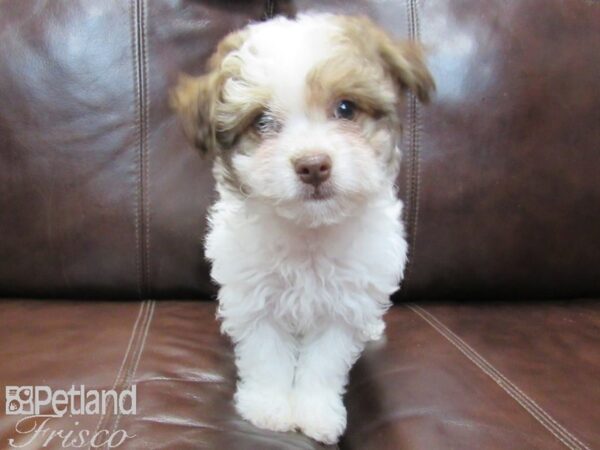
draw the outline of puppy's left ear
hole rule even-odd
[[[425,59],[423,49],[418,43],[410,41],[402,42],[395,42],[386,35],[384,39],[379,42],[380,55],[395,81],[403,91],[411,91],[421,102],[425,103],[429,102],[431,94],[435,91],[435,82],[425,63]]]

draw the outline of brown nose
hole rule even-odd
[[[330,156],[323,154],[315,154],[317,155],[304,156],[294,161],[294,168],[296,173],[303,183],[314,185],[312,186],[317,187],[329,178],[331,174],[332,162]]]

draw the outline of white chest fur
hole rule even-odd
[[[402,203],[390,195],[389,197],[375,201],[358,214],[342,223],[313,229],[301,228],[263,210],[257,211],[244,202],[220,201],[212,207],[210,218],[211,227],[206,239],[206,256],[212,263],[212,277],[221,287],[219,294],[219,314],[223,321],[223,330],[235,338],[238,330],[247,329],[248,324],[269,315],[287,331],[301,334],[327,320],[341,320],[354,327],[364,330],[377,328],[383,314],[389,305],[389,295],[397,289],[405,265],[407,248],[400,218]]]

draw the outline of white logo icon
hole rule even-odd
[[[29,415],[34,414],[34,403],[33,386],[6,386],[6,415]]]

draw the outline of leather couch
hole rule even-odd
[[[439,87],[431,105],[423,107],[410,98],[405,105],[403,170],[397,184],[404,200],[411,261],[387,322],[387,340],[370,346],[353,369],[347,395],[348,427],[338,449],[600,449],[600,159],[600,2],[593,0],[347,0],[316,1],[308,0],[73,0],[67,1],[15,0],[0,3],[0,388],[4,397],[6,386],[47,386],[57,390],[82,385],[89,389],[137,389],[136,415],[113,413],[52,418],[50,430],[123,430],[134,436],[118,449],[237,449],[326,448],[300,434],[263,431],[240,419],[231,405],[236,377],[231,348],[215,321],[214,289],[201,251],[206,209],[214,197],[209,165],[188,145],[168,105],[167,93],[181,71],[198,75],[217,41],[229,31],[255,20],[312,9],[369,15],[396,36],[421,40],[428,48],[430,66]],[[0,448],[63,448],[59,438],[45,442],[17,424],[22,417],[0,410]]]

